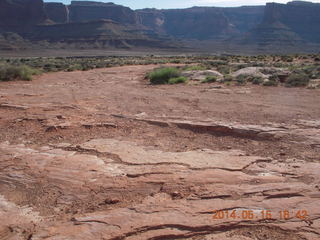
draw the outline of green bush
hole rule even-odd
[[[263,82],[263,86],[278,86],[279,82],[280,81],[278,76],[274,74],[270,76],[268,80],[268,81]]]
[[[183,83],[187,82],[187,78],[183,76],[179,76],[181,77],[170,78],[168,82],[168,84],[174,84]]]
[[[224,78],[224,82],[229,82],[234,81],[234,77],[230,75],[225,75]]]
[[[247,81],[247,77],[244,75],[238,75],[236,78],[236,80],[238,85],[245,85]]]
[[[261,77],[253,77],[251,80],[252,84],[254,84],[259,85],[263,83],[263,78]]]
[[[151,83],[154,84],[167,84],[171,78],[175,78],[179,77],[180,73],[178,69],[176,68],[170,67],[166,67],[168,68],[163,68],[157,69],[152,72],[148,74],[148,78],[149,78]]]
[[[271,81],[279,82],[280,80],[278,75],[274,74],[270,76],[269,79]]]
[[[216,82],[217,81],[217,77],[213,76],[208,76],[203,80],[200,82],[205,83],[209,83]]]
[[[191,66],[187,66],[182,69],[185,71],[196,71],[207,70],[208,68],[202,65],[195,65]]]
[[[262,86],[277,86],[278,84],[278,82],[274,80],[270,79],[262,84],[264,85]]]
[[[217,71],[223,74],[229,74],[231,70],[231,67],[228,65],[222,65],[217,67]]]
[[[288,87],[297,87],[304,86],[308,85],[310,79],[309,79],[308,75],[307,75],[303,73],[294,73],[290,75],[289,76],[287,80],[286,79],[286,84],[284,84]]]
[[[28,81],[32,80],[32,76],[40,73],[39,72],[39,71],[30,67],[24,65],[18,66],[9,65],[5,64],[6,65],[0,65],[0,81],[4,81],[23,80]]]

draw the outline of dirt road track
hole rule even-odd
[[[245,240],[264,239],[320,239],[320,180],[319,176],[320,130],[320,95],[318,90],[294,88],[247,86],[224,86],[216,84],[152,86],[144,79],[145,73],[156,66],[128,66],[82,72],[58,73],[45,74],[31,82],[0,83],[0,239],[155,239],[241,239]],[[236,215],[214,219],[213,210],[235,211]],[[288,218],[281,218],[279,211],[289,210]],[[260,214],[268,209],[272,216],[267,219]],[[244,217],[248,210],[254,216],[250,219]],[[302,212],[309,214],[304,219]]]

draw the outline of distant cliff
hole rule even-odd
[[[303,47],[309,44],[320,44],[320,4],[300,1],[289,2],[288,4],[269,3],[265,6],[248,6],[228,8],[214,7],[196,7],[184,9],[143,9],[135,11],[127,7],[115,4],[90,1],[72,1],[70,5],[65,5],[61,3],[43,3],[43,0],[0,0],[0,44],[6,48],[15,48],[15,41],[20,48],[26,42],[34,42],[41,41],[49,44],[54,43],[58,46],[69,44],[80,48],[91,47],[96,48],[112,46],[132,47],[139,46],[165,47],[180,46],[182,42],[198,47],[209,46],[219,46],[234,45],[238,47],[245,46],[267,46],[267,49],[279,49],[298,45]]]
[[[158,32],[167,34],[182,39],[196,39],[200,40],[224,38],[248,31],[259,22],[261,21],[263,14],[264,6],[257,6],[255,7],[220,8],[210,7],[196,7],[185,9],[162,10],[148,9],[143,9],[137,11],[142,24],[149,27]]]
[[[85,1],[72,1],[70,6],[69,4],[70,20],[72,22],[77,22],[92,21],[104,19],[109,19],[120,23],[127,24],[137,24],[138,20],[135,11],[131,10],[130,8],[115,4],[111,3],[105,3]]]
[[[65,23],[69,22],[69,11],[68,6],[65,5],[61,3],[48,2],[50,3],[45,3],[44,8],[45,6],[45,11],[49,19],[55,22],[56,23]]]
[[[213,39],[222,36],[230,34],[234,31],[233,27],[230,25],[228,20],[221,10],[217,8],[203,8],[193,7],[195,8],[186,9],[166,10],[162,11],[163,17],[163,28],[165,32],[169,35],[182,39]]]
[[[248,35],[248,39],[253,42],[264,43],[266,44],[274,42],[278,42],[294,44],[300,42],[305,42],[320,43],[320,4],[298,1],[294,1],[287,4],[267,3],[265,9],[263,21],[254,28]]]
[[[44,9],[44,5],[42,0],[0,0],[0,30],[5,31],[25,31],[31,26],[41,23],[45,21],[47,17]]]

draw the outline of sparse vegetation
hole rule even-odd
[[[270,76],[268,80],[263,82],[263,86],[278,86],[279,84],[279,77],[276,75],[274,74]]]
[[[151,83],[154,84],[168,84],[170,79],[172,79],[180,77],[180,73],[178,69],[173,67],[169,67],[165,68],[161,68],[157,69],[150,73],[149,73],[147,77],[149,78]]]
[[[263,86],[277,86],[278,84],[278,82],[274,80],[270,79],[266,81],[263,83]]]
[[[168,81],[168,84],[174,84],[185,83],[189,80],[187,78],[183,76],[179,76],[179,77],[170,78]]]
[[[196,71],[207,70],[208,68],[208,67],[201,65],[193,65],[191,66],[187,66],[183,67],[183,71]]]
[[[255,77],[251,79],[252,84],[259,85],[263,83],[263,78],[261,77]]]
[[[308,75],[302,73],[298,74],[299,73],[292,73],[288,78],[286,82],[286,86],[289,87],[298,87],[307,86],[309,82],[310,79],[309,79]]]
[[[205,83],[209,83],[216,82],[217,81],[217,77],[213,76],[208,76],[203,80],[200,82]]]
[[[224,76],[224,80],[222,81],[226,82],[230,82],[234,81],[234,80],[233,76],[227,74],[227,75]]]
[[[245,85],[247,82],[247,77],[244,75],[240,75],[236,77],[236,81],[238,85]]]
[[[151,83],[156,84],[169,83],[169,79],[180,77],[180,72],[185,71],[193,71],[214,70],[224,74],[223,82],[232,82],[241,85],[249,83],[267,86],[284,85],[292,87],[306,86],[308,83],[308,79],[320,79],[320,65],[318,60],[320,56],[319,54],[301,55],[296,55],[282,56],[274,55],[270,56],[266,55],[254,56],[171,56],[125,56],[69,57],[60,57],[16,58],[0,59],[0,64],[2,73],[1,81],[6,81],[14,79],[23,79],[27,80],[31,78],[35,69],[39,72],[74,71],[84,71],[99,68],[103,68],[128,65],[169,64],[182,64],[185,66],[173,67],[169,67],[175,69],[163,74],[163,78],[156,75],[152,76]],[[286,69],[292,73],[288,79],[286,76],[281,76],[281,80],[274,75],[273,71],[262,73],[270,76],[270,82],[260,78],[247,76],[245,77],[232,77],[233,73],[241,69],[254,66],[259,67],[279,68]],[[201,82],[215,82],[214,78],[207,78]],[[13,70],[6,71],[7,66],[12,66]],[[26,71],[17,70],[19,68]],[[166,73],[170,75],[165,77]],[[160,70],[165,72],[166,70]]]
[[[0,81],[4,81],[23,80],[28,81],[32,80],[32,76],[41,73],[37,70],[32,68],[25,65],[17,66],[15,66],[7,64],[3,64],[1,65],[0,66]]]
[[[217,71],[223,74],[230,74],[232,70],[230,66],[228,65],[222,65],[217,67]]]

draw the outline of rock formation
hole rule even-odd
[[[46,14],[44,10],[44,5],[42,0],[0,0],[0,30],[5,31],[23,31],[27,30],[31,26],[44,22],[46,19]]]
[[[196,7],[184,9],[172,9],[164,10],[150,9],[134,10],[117,4],[88,1],[72,1],[70,5],[65,5],[61,3],[43,3],[43,0],[0,0],[0,34],[4,32],[14,32],[29,40],[63,41],[85,43],[84,46],[99,47],[109,45],[104,43],[96,45],[96,41],[101,41],[101,35],[108,35],[116,41],[126,41],[128,35],[134,34],[138,42],[145,44],[145,37],[150,38],[162,47],[168,44],[168,38],[186,41],[194,47],[211,48],[209,44],[223,48],[228,44],[236,46],[240,48],[246,45],[250,47],[256,45],[269,47],[278,44],[286,48],[300,46],[304,48],[306,44],[320,44],[320,4],[298,1],[294,1],[287,4],[269,3],[265,6],[249,6],[229,8],[207,7]],[[121,25],[121,31],[109,27],[118,25],[104,23],[103,21],[111,21]],[[7,40],[3,40],[1,44],[5,49],[8,44]],[[210,43],[206,45],[198,42],[204,40]],[[103,25],[102,29],[95,29],[99,25]],[[96,32],[99,32],[96,39],[94,37]],[[55,24],[62,24],[61,27]],[[90,25],[94,29],[89,29]]]
[[[64,46],[68,45],[75,48],[105,48],[114,47],[119,48],[144,47],[154,47],[159,48],[164,47],[168,48],[176,46],[174,42],[167,38],[162,37],[156,34],[151,33],[145,28],[134,25],[127,25],[125,26],[119,23],[109,20],[95,20],[97,21],[83,22],[74,22],[62,24],[44,25],[36,26],[31,36],[30,36],[33,41],[47,40],[54,43],[58,42]]]
[[[144,79],[146,73],[155,69],[155,65],[137,65],[82,71],[47,73],[30,82],[11,82],[0,84],[0,240],[7,240],[161,240],[174,239],[197,240],[271,240],[318,240],[320,236],[320,165],[319,161],[320,141],[320,110],[318,106],[320,99],[318,92],[305,89],[263,89],[252,87],[250,93],[239,95],[236,91],[246,87],[229,87],[231,93],[227,95],[214,92],[202,92],[210,86],[151,86]]]
[[[280,42],[286,44],[293,44],[299,42],[320,42],[320,31],[319,27],[320,21],[320,4],[310,3],[306,2],[294,1],[287,4],[271,3],[267,3],[265,10],[263,21],[249,33],[249,41],[267,44],[274,42]]]
[[[67,6],[61,3],[57,3],[52,2],[48,3],[45,3],[45,10],[48,17],[48,18],[56,23],[64,23],[69,22],[69,10]]]
[[[208,7],[195,7],[187,9],[160,10],[150,9],[137,10],[142,24],[149,27],[158,32],[167,34],[178,38],[187,39],[213,39],[231,36],[241,33],[246,32],[252,28],[256,23],[262,20],[264,6],[258,6],[256,7],[222,8]]]
[[[72,1],[69,7],[70,15],[70,21],[74,22],[93,21],[103,19],[108,19],[124,24],[137,24],[137,17],[135,12],[129,8],[111,3],[105,3],[85,1]]]

